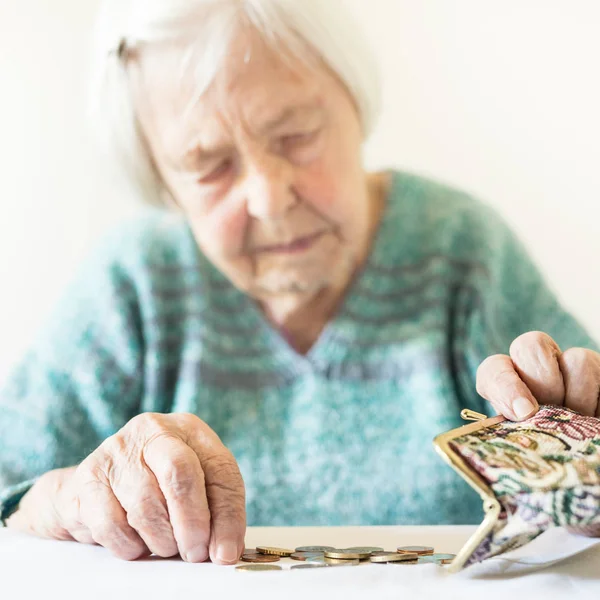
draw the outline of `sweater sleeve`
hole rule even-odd
[[[511,343],[522,334],[531,331],[541,331],[551,336],[563,350],[573,347],[583,347],[598,351],[599,347],[579,321],[562,306],[520,241],[493,209],[481,205],[469,221],[469,233],[463,236],[470,239],[469,257],[477,259],[477,263],[461,286],[457,294],[458,319],[457,332],[458,351],[456,360],[461,387],[468,405],[481,406],[484,413],[490,411],[490,405],[475,390],[477,368],[489,356],[496,354],[508,354]]]
[[[108,437],[120,429],[139,409],[142,386],[142,337],[135,287],[123,266],[108,258],[104,248],[92,255],[84,265],[34,344],[0,390],[0,519],[5,518],[40,475],[50,470],[76,465]]]

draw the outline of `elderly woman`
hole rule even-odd
[[[167,558],[178,553],[187,561],[235,562],[243,548],[246,522],[252,525],[295,525],[471,523],[481,518],[481,501],[433,453],[431,441],[436,434],[459,425],[459,409],[496,410],[516,421],[534,414],[539,403],[563,404],[589,415],[599,414],[600,356],[583,328],[559,305],[519,243],[491,210],[466,194],[418,176],[398,171],[366,173],[360,149],[375,120],[379,91],[370,58],[342,7],[332,0],[117,0],[108,3],[99,24],[96,108],[130,170],[144,186],[148,200],[164,206],[111,234],[85,266],[32,350],[17,369],[0,396],[0,507],[7,526],[42,536],[103,545],[119,557],[131,560],[151,552]]]

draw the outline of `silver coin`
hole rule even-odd
[[[325,555],[321,552],[295,552],[289,557],[293,560],[301,561],[305,561],[309,558],[313,557],[322,557]]]
[[[291,570],[298,569],[323,568],[327,567],[329,566],[325,564],[313,563],[312,564],[304,563],[305,564],[292,565]]]
[[[456,558],[456,554],[448,554],[436,553],[432,555],[431,554],[431,558],[434,558],[441,561],[452,561]]]
[[[297,552],[322,552],[334,550],[336,549],[334,547],[326,546],[307,546],[303,547],[299,547],[294,550]]]
[[[344,550],[357,553],[364,554],[370,554],[374,552],[380,552],[384,551],[383,548],[379,547],[352,547],[350,548],[345,548]]]
[[[306,558],[306,563],[317,564],[325,564],[325,560],[324,555],[319,555],[321,556],[311,556]]]
[[[247,571],[251,572],[256,571],[256,572],[261,571],[278,571],[283,570],[281,566],[269,564],[247,564],[245,565],[240,565],[235,568],[238,571]]]
[[[441,565],[442,563],[441,559],[437,559],[432,555],[428,556],[420,556],[417,561],[417,564],[436,564]]]

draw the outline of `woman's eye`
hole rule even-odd
[[[226,175],[232,166],[232,160],[225,160],[218,164],[214,169],[203,175],[199,178],[199,182],[205,184],[213,183],[215,182],[225,175]]]
[[[315,140],[320,130],[315,130],[315,131],[299,133],[285,136],[281,139],[283,147],[287,149],[292,149],[296,147],[301,147],[309,144]]]

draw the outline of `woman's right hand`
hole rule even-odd
[[[7,522],[7,526],[46,537],[103,545],[119,558],[131,560],[153,553],[163,557],[179,554],[188,562],[201,562],[210,557],[214,563],[234,564],[243,552],[246,523],[244,484],[235,459],[213,430],[195,415],[145,413],[135,417],[117,433],[109,438],[77,467],[52,471],[41,478],[21,501],[19,509]]]

